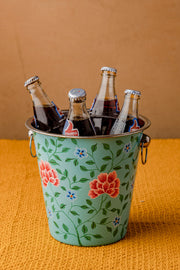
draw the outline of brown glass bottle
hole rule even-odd
[[[80,88],[75,88],[71,90],[70,89],[68,96],[69,96],[70,104],[69,112],[66,121],[65,126],[64,124],[63,134],[69,136],[92,136],[96,135],[96,133],[86,108],[86,102],[85,104],[86,98],[86,91]]]
[[[115,89],[115,78],[117,71],[116,69],[108,67],[103,67],[102,69],[101,67],[102,75],[102,79],[100,88],[98,93],[96,97],[90,110],[90,114],[96,130],[97,135],[105,135],[109,134],[110,131],[115,120],[118,116],[120,111],[119,109],[119,105]]]
[[[34,124],[35,128],[40,129],[40,130],[52,133],[61,134],[64,126],[65,120],[64,115],[56,106],[53,102],[52,103],[43,89],[42,89],[40,81],[38,76],[34,76],[26,81],[24,85],[28,90],[31,95],[33,103],[34,120]]]

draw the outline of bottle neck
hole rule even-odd
[[[138,106],[139,96],[135,95],[131,95],[130,98],[129,105],[128,116],[134,118],[138,118]]]
[[[104,100],[114,100],[116,98],[115,87],[115,78],[116,74],[113,72],[103,71],[102,74],[102,80],[99,92],[97,98],[97,99]]]
[[[89,115],[86,108],[86,104],[85,101],[81,101],[83,102],[70,102],[70,105],[68,117],[69,120],[78,120],[76,121],[81,120],[88,119],[89,117]]]
[[[33,104],[35,107],[38,106],[52,106],[51,102],[48,97],[47,95],[42,88],[39,82],[35,82],[32,84],[28,85],[27,89],[29,90],[29,94],[30,93],[32,98]]]

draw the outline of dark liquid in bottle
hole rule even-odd
[[[64,126],[65,120],[64,118],[60,119],[60,117],[56,110],[56,108],[53,104],[52,106],[38,106],[34,107],[33,105],[34,115],[34,126],[38,129],[49,132],[53,133],[62,134],[62,131]]]
[[[112,99],[114,100],[97,100],[96,99],[95,104],[91,109],[91,113],[94,117],[94,115],[99,116],[107,116],[116,117],[118,116],[120,111],[119,109],[119,105],[117,99]]]
[[[96,116],[91,116],[92,121],[97,135],[109,135],[112,127],[116,119],[116,118],[104,116],[100,117]]]
[[[96,134],[95,130],[90,119],[76,119],[78,120],[67,121],[64,127],[63,134],[71,136],[95,136]],[[68,125],[71,121],[72,125],[71,129],[69,128],[69,129],[67,128],[70,127],[70,125],[68,126]],[[75,132],[73,132],[77,129],[79,134],[78,134]],[[66,130],[68,129],[68,131]],[[69,133],[66,133],[67,132]]]

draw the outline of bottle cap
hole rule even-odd
[[[109,67],[103,67],[102,66],[101,71],[108,71],[112,72],[117,73],[117,69]]]
[[[123,92],[126,94],[131,94],[141,96],[141,92],[139,91],[128,89],[127,89]]]
[[[25,80],[24,86],[26,87],[31,84],[37,81],[39,81],[39,77],[38,76],[34,76],[30,78],[26,81]]]
[[[86,91],[84,89],[80,88],[73,88],[75,89],[71,89],[68,94],[68,95],[70,99],[71,100],[76,102],[85,100],[86,98]]]

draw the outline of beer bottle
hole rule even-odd
[[[43,89],[42,90],[41,83],[38,76],[33,76],[25,82],[24,86],[25,86],[31,95],[33,104],[34,118],[34,123],[35,128],[48,132],[60,134],[62,134],[63,127],[65,122],[65,118],[63,113],[59,110],[53,102],[52,103]]]
[[[140,128],[140,123],[138,117],[138,100],[140,99],[141,93],[142,92],[128,89],[126,90],[125,91],[125,96],[123,106],[121,111],[112,128],[110,134],[120,134],[124,132],[131,132],[136,130]]]
[[[115,120],[119,114],[120,110],[119,109],[119,105],[115,89],[115,79],[117,71],[116,69],[109,67],[103,67],[101,68],[102,74],[101,72],[102,78],[101,85],[98,93],[96,97],[90,110],[90,114],[94,123],[97,134],[103,135],[107,135],[110,131]]]
[[[66,119],[65,125],[63,130],[63,134],[65,135],[74,136],[92,136],[96,135],[95,130],[92,123],[89,115],[86,108],[86,91],[80,88],[75,88],[71,90],[70,89],[68,96],[69,96],[70,106],[68,115]]]

